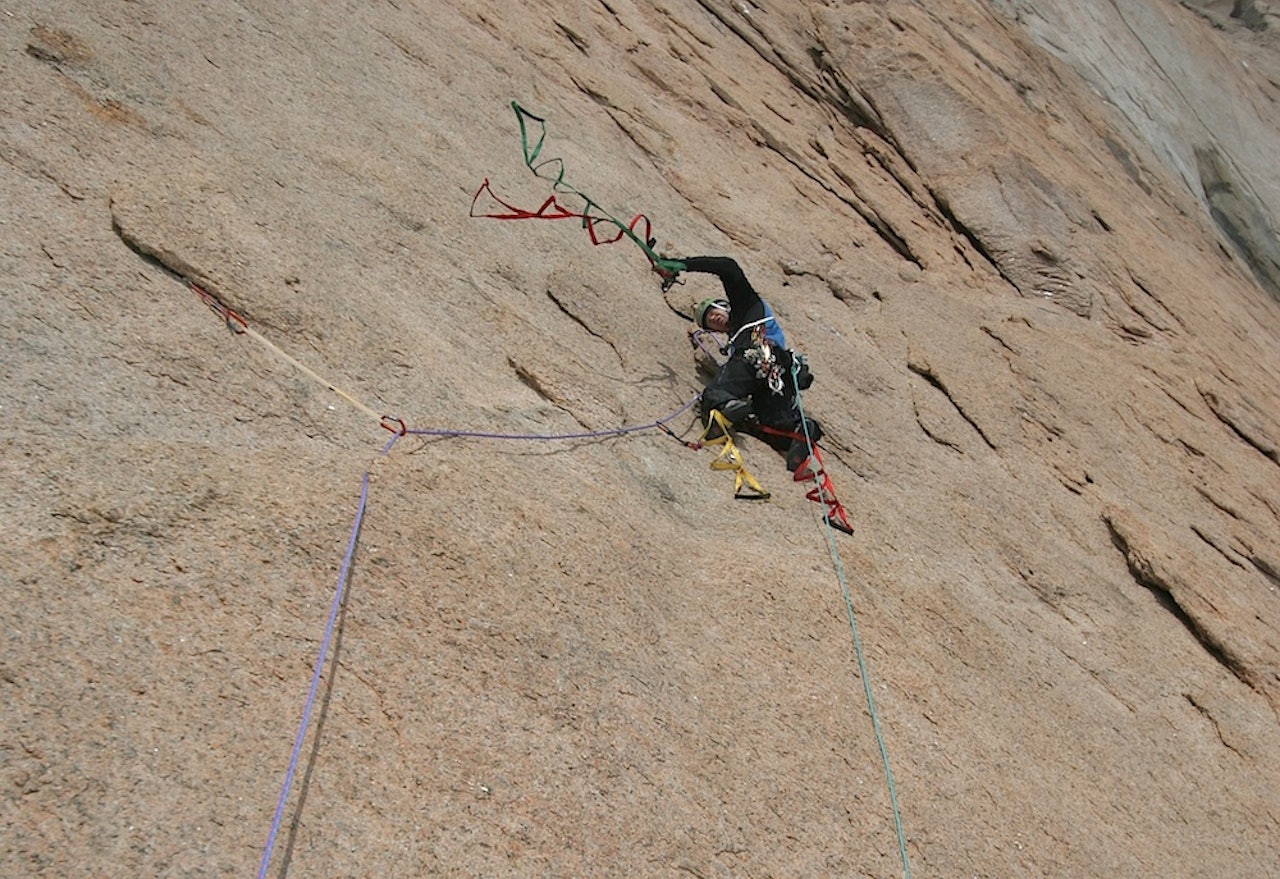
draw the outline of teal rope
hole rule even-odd
[[[866,660],[860,637],[855,613],[847,580],[835,540],[834,529],[825,515],[825,534],[842,594],[851,631],[856,657],[875,736],[885,772],[905,879],[910,879],[910,869],[903,826],[890,762],[875,703]],[[807,446],[812,456],[814,446],[805,414],[797,382],[797,366],[792,364],[792,382],[795,389],[795,397]],[[820,479],[814,478],[825,507],[827,499]]]
[[[910,870],[903,827],[889,758],[873,697],[865,655],[861,642],[849,587],[829,519],[824,516],[826,536],[845,605],[864,691],[887,781],[905,879],[910,879]],[[518,119],[525,165],[535,176],[551,182],[553,191],[570,193],[582,199],[587,207],[582,211],[584,228],[592,222],[591,211],[600,208],[594,201],[565,181],[565,167],[562,159],[554,158],[538,162],[547,134],[546,121],[524,110],[515,100],[510,104]],[[662,268],[673,282],[678,273],[685,270],[684,262],[662,258],[626,224],[601,209],[598,219],[610,222],[641,248],[656,268]],[[799,390],[797,386],[796,398],[806,442],[812,455],[813,442],[804,413]],[[531,147],[526,118],[539,123],[540,129],[536,142]],[[544,175],[541,170],[550,165],[558,166],[554,179]],[[827,499],[820,480],[814,479],[825,508]],[[793,387],[796,383],[796,367],[792,364]]]

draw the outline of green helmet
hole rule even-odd
[[[729,311],[729,303],[725,300],[712,297],[703,300],[698,303],[695,309],[695,321],[702,329],[707,329],[706,325],[704,321],[706,314],[713,308],[719,308],[727,312]]]

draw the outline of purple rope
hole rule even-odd
[[[348,546],[341,569],[324,634],[314,669],[309,691],[283,785],[276,808],[257,878],[264,879],[281,825],[285,806],[294,780],[301,751],[315,701],[325,660],[345,591],[368,496],[369,476],[367,471],[363,477],[358,507],[351,530]],[[384,451],[390,448],[390,442]]]
[[[547,441],[597,438],[619,436],[661,427],[690,409],[697,401],[699,397],[695,396],[673,413],[657,421],[641,425],[615,428],[602,431],[554,434],[515,434],[439,429],[409,429],[404,432],[408,435],[477,438],[503,440],[536,440]]]
[[[709,331],[700,329],[693,332],[692,337],[696,346],[714,362],[719,366],[722,364],[717,355],[708,349],[703,343],[703,337],[710,336],[714,342],[715,336]],[[717,351],[719,350],[719,345],[716,345]]]
[[[296,774],[302,748],[309,725],[331,639],[345,592],[361,526],[367,503],[370,477],[367,471],[363,475],[359,500],[344,558],[299,726],[257,875],[259,879],[265,879],[278,835],[282,826],[284,811]],[[451,430],[410,429],[403,432],[407,435],[480,438],[506,440],[568,440],[619,436],[662,427],[688,410],[696,403],[700,395],[696,395],[670,415],[648,424],[610,429],[604,431],[556,434],[509,434]],[[380,453],[386,456],[398,437],[392,436]]]

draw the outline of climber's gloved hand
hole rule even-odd
[[[662,289],[664,293],[676,283],[679,273],[685,270],[685,263],[681,261],[659,257],[653,262],[653,271],[662,278]]]
[[[813,376],[805,355],[789,351],[790,357],[790,369],[796,388],[801,391],[809,389],[813,382]]]
[[[806,363],[801,363],[796,372],[796,385],[801,390],[807,390],[813,383],[813,375]]]

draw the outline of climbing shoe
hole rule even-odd
[[[786,454],[786,465],[788,470],[796,475],[797,479],[806,478],[806,472],[808,468],[809,451],[808,444],[802,440],[797,440],[792,442]]]
[[[737,427],[741,425],[754,415],[752,404],[747,400],[735,399],[727,402],[718,408],[732,427]]]
[[[731,429],[738,428],[753,419],[753,411],[750,401],[735,399],[728,402],[717,408]],[[721,438],[724,433],[717,421],[711,417],[711,413],[718,411],[714,409],[708,412],[706,416],[707,430],[703,440],[712,440]]]

